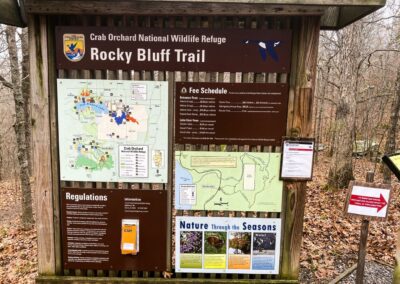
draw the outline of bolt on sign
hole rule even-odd
[[[348,194],[345,207],[345,212],[350,215],[362,217],[365,219],[369,219],[373,220],[378,219],[386,219],[387,217],[391,191],[390,189],[390,185],[386,184],[367,183],[355,182],[351,182],[349,188]]]
[[[115,27],[84,27],[58,26],[56,30],[56,48],[57,68],[62,69],[156,70],[181,71],[189,70],[194,71],[264,72],[275,72],[286,73],[290,71],[291,31],[287,30],[272,31],[268,30],[256,30],[234,29],[216,31],[205,29],[193,29],[189,31],[184,29],[129,28]]]

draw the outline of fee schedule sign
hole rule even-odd
[[[177,143],[202,144],[237,144],[241,145],[252,144],[270,145],[279,146],[286,130],[288,95],[288,84],[238,83],[197,83],[185,82],[176,84],[175,123],[175,138]]]

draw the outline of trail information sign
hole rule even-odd
[[[312,180],[313,166],[314,147],[314,143],[313,139],[304,139],[294,140],[288,139],[283,141],[282,167],[281,165],[281,180]]]
[[[176,84],[175,123],[175,135],[176,143],[205,144],[270,145],[280,146],[282,136],[286,135],[286,124],[288,97],[288,84],[226,83],[193,83],[185,82]]]
[[[166,254],[167,240],[167,194],[166,190],[118,190],[71,188],[65,188],[61,190],[62,220],[62,241],[64,269],[106,269],[125,270],[134,269],[140,271],[162,271],[166,269],[167,258]]]
[[[183,210],[216,210],[241,211],[280,212],[282,200],[283,182],[279,180],[280,153],[234,152],[179,151],[175,151],[175,208]]]
[[[398,154],[387,155],[383,156],[382,161],[383,159],[383,161],[395,175],[400,181],[400,153],[396,153]]]
[[[347,214],[353,215],[360,216],[364,218],[379,219],[386,219],[388,212],[389,203],[390,197],[390,185],[386,184],[363,183],[357,182],[351,182],[349,188],[348,194],[346,202],[346,206],[345,210]]]
[[[56,28],[56,45],[57,67],[61,69],[109,69],[132,70],[207,71],[254,72],[271,72],[288,73],[290,69],[291,30],[261,30],[227,29],[216,30],[206,29],[171,29],[108,27],[80,27],[62,26]]]
[[[58,79],[58,109],[60,162],[61,180],[119,182],[152,182],[167,183],[168,125],[168,82],[142,81],[103,80],[68,79]]]
[[[281,219],[271,218],[266,219],[254,218],[235,218],[213,217],[189,217],[177,216],[175,224],[176,265],[176,272],[215,273],[263,274],[279,274],[279,268],[281,223]]]

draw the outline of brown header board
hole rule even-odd
[[[57,69],[99,69],[188,71],[219,71],[242,72],[271,72],[286,73],[290,71],[291,30],[255,30],[233,29],[216,30],[204,29],[167,29],[145,28],[101,27],[56,26],[56,41]]]
[[[148,271],[165,271],[167,260],[166,256],[167,248],[167,219],[166,215],[167,209],[167,192],[163,190],[118,190],[96,189],[84,189],[62,188],[62,236],[64,269],[106,269]],[[121,242],[123,221],[137,221],[137,241],[139,250],[137,254],[123,254]]]
[[[280,146],[282,137],[286,135],[286,130],[288,95],[288,84],[240,83],[197,83],[181,82],[176,84],[175,117],[175,143],[204,144],[271,145]]]

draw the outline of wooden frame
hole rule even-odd
[[[284,144],[286,141],[295,142],[305,142],[309,141],[314,143],[313,152],[313,158],[314,160],[315,144],[315,139],[313,138],[303,138],[287,137],[283,137],[282,140],[282,147],[281,145],[282,151],[281,168],[280,175],[280,179],[284,181],[310,181],[312,180],[314,165],[312,164],[311,176],[308,178],[285,177],[282,177],[282,171],[284,156]]]
[[[56,278],[47,275],[58,275],[59,279],[79,279],[84,276],[92,281],[94,276],[97,282],[101,282],[102,277],[130,277],[145,282],[152,281],[162,275],[152,272],[126,271],[63,270],[61,261],[59,191],[61,186],[71,187],[122,188],[120,189],[169,190],[170,209],[168,214],[172,214],[172,185],[148,184],[81,183],[77,182],[61,184],[59,180],[55,83],[56,78],[75,78],[165,80],[170,82],[170,93],[174,92],[175,82],[179,81],[220,82],[289,83],[289,104],[287,124],[287,136],[297,134],[303,137],[310,137],[312,125],[311,109],[315,79],[320,17],[242,17],[238,16],[220,17],[206,15],[185,17],[177,16],[171,17],[149,16],[95,16],[91,17],[69,16],[70,17],[30,16],[32,49],[31,64],[33,95],[33,106],[36,123],[34,130],[34,136],[41,144],[35,144],[35,180],[34,189],[37,195],[38,229],[39,247],[39,282]],[[88,25],[120,25],[148,27],[190,27],[227,28],[234,26],[245,28],[270,29],[292,28],[293,32],[293,50],[291,56],[292,65],[290,73],[273,73],[185,72],[169,72],[138,70],[129,72],[125,71],[75,70],[68,71],[55,69],[54,56],[54,28],[55,24]],[[282,213],[268,213],[212,212],[201,211],[195,212],[177,211],[178,215],[192,214],[198,216],[241,216],[267,218],[282,218],[283,228],[281,244],[281,268],[279,276],[263,275],[258,276],[244,275],[245,279],[256,278],[252,281],[279,283],[297,282],[298,276],[305,198],[306,182],[284,182]],[[173,147],[177,150],[242,151],[251,151],[280,152],[280,147],[265,147],[258,145],[173,145],[171,138],[170,143],[171,154]],[[216,278],[215,274],[203,275],[186,274],[177,274],[174,282],[186,281],[194,276]],[[239,277],[234,275],[229,280],[226,275],[222,275],[218,282],[234,280]],[[169,160],[171,176],[173,160]],[[172,254],[172,246],[169,250],[169,259]],[[172,126],[169,133],[172,138]],[[170,118],[173,122],[173,112]]]

